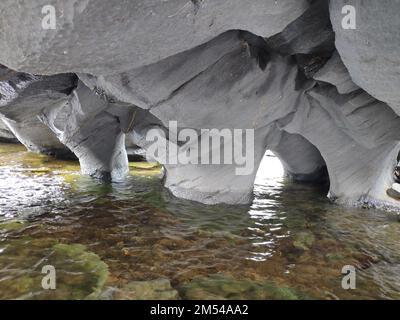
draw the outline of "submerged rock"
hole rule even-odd
[[[315,236],[310,232],[298,232],[294,237],[293,246],[298,249],[303,250],[309,250],[313,245],[315,241]]]
[[[77,273],[82,272],[83,280],[81,282],[79,275],[77,278],[79,282],[75,284],[76,280],[72,278],[67,280],[65,276],[61,281],[65,280],[65,285],[74,285],[79,284],[81,292],[78,291],[77,294],[84,294],[85,290],[90,290],[88,294],[82,298],[89,299],[97,299],[101,292],[108,276],[108,266],[101,260],[99,256],[92,252],[88,251],[85,246],[78,244],[56,244],[53,248],[53,254],[50,260],[59,261],[71,261],[68,267],[69,273]],[[87,275],[91,275],[92,276],[85,279]],[[74,290],[71,290],[72,294],[74,294]]]
[[[175,300],[179,298],[178,292],[172,288],[169,280],[164,278],[159,279],[148,281],[135,281],[131,282],[119,289],[115,289],[114,293],[113,298],[119,300]]]
[[[245,299],[258,300],[280,299],[287,300],[296,300],[304,297],[303,295],[292,289],[287,287],[281,287],[271,282],[265,282],[246,280],[237,280],[231,277],[220,274],[216,274],[208,277],[198,277],[180,287],[179,291],[184,299],[197,300],[211,299],[222,300],[228,299],[231,300]]]
[[[387,190],[387,195],[397,200],[400,200],[400,184],[398,183],[393,183],[391,188]]]
[[[150,177],[155,176],[162,176],[162,169],[160,165],[156,163],[140,162],[130,162],[129,165],[129,169],[131,174],[134,175]]]
[[[25,224],[24,221],[20,220],[8,220],[4,221],[0,221],[0,233],[2,232],[6,232],[18,230],[24,227]]]
[[[108,267],[95,253],[88,251],[85,246],[78,244],[61,244],[53,239],[38,239],[22,238],[17,240],[6,240],[2,245],[0,259],[0,268],[7,271],[8,276],[0,281],[0,295],[2,299],[94,299],[98,298],[108,277]],[[42,280],[44,276],[41,272],[43,265],[51,265],[55,267],[56,273],[56,290],[46,290],[42,288]]]

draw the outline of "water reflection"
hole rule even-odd
[[[285,180],[279,160],[269,154],[265,157],[255,183],[255,198],[252,206],[231,206],[225,205],[207,206],[173,197],[161,186],[158,168],[131,163],[131,176],[125,183],[103,184],[79,175],[79,168],[76,162],[57,161],[44,156],[28,153],[20,146],[0,145],[0,298],[115,298],[139,298],[135,293],[151,298],[252,298],[256,299],[299,298],[347,299],[352,298],[399,298],[400,227],[397,216],[380,211],[338,207],[326,200],[326,187],[298,184]],[[59,272],[60,290],[51,293],[42,290],[40,284],[40,266],[45,263],[54,264]],[[347,263],[357,266],[357,291],[346,291],[341,288],[341,267]]]
[[[249,237],[253,241],[253,245],[257,250],[252,252],[248,259],[256,261],[264,261],[269,257],[273,255],[278,240],[289,235],[288,231],[282,233],[282,224],[278,221],[285,218],[285,214],[276,210],[278,203],[274,196],[280,193],[284,185],[284,170],[282,165],[278,158],[271,152],[267,151],[264,158],[259,167],[256,178],[254,188],[254,200],[248,213],[255,222],[256,228],[248,226],[253,235]]]

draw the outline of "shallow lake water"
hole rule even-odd
[[[124,183],[102,184],[79,174],[78,162],[56,160],[49,157],[28,152],[20,145],[0,144],[0,299],[362,299],[400,299],[400,223],[397,215],[373,209],[347,208],[330,203],[326,197],[327,187],[294,183],[282,177],[282,169],[277,158],[267,154],[261,166],[255,185],[255,200],[250,206],[208,206],[175,198],[162,187],[159,168],[155,164],[141,163],[130,163],[130,176]],[[344,290],[341,285],[344,265],[353,265],[356,269],[356,290]],[[56,269],[56,290],[42,289],[42,267],[50,264]]]

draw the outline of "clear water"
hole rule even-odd
[[[207,206],[174,198],[161,185],[159,168],[151,164],[131,163],[131,174],[127,182],[116,184],[102,184],[79,175],[79,167],[76,162],[58,161],[46,156],[26,152],[22,146],[0,144],[0,299],[267,299],[400,299],[400,224],[397,215],[381,211],[340,207],[329,202],[326,197],[326,187],[298,184],[285,180],[278,159],[266,155],[259,172],[255,186],[255,200],[251,206]],[[341,285],[342,277],[341,270],[344,265],[356,266],[356,290],[344,290]],[[42,267],[46,265],[53,265],[56,271],[56,290],[42,289]]]

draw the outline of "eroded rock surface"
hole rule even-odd
[[[15,143],[19,141],[9,129],[5,123],[1,120],[0,121],[0,142],[10,142]]]
[[[57,136],[62,143],[69,147],[79,159],[82,172],[89,175],[100,179],[109,180],[120,180],[128,173],[128,160],[125,145],[125,136],[124,131],[128,130],[126,122],[130,122],[134,115],[134,110],[128,107],[111,105],[97,96],[88,88],[81,83],[73,94],[69,103],[58,108],[54,108],[41,114],[41,119]]]
[[[342,203],[399,207],[399,201],[386,193],[394,181],[393,174],[400,146],[400,107],[398,62],[397,53],[399,44],[397,10],[398,4],[391,1],[325,1],[288,0],[222,1],[138,1],[122,3],[116,0],[50,1],[58,13],[56,30],[44,30],[41,26],[41,9],[48,1],[22,2],[16,7],[13,1],[6,0],[1,3],[0,63],[6,66],[0,70],[0,114],[8,129],[31,150],[43,152],[58,149],[71,150],[79,159],[83,173],[106,180],[121,180],[128,171],[127,148],[130,153],[144,149],[148,158],[153,156],[154,146],[146,137],[156,129],[166,147],[155,159],[164,166],[164,185],[176,196],[209,204],[224,203],[236,204],[250,202],[256,173],[266,150],[271,150],[281,159],[287,174],[295,180],[317,182],[329,176],[330,198]],[[203,130],[249,131],[254,148],[250,152],[251,163],[203,163],[203,158],[217,152],[225,157],[225,152],[239,136],[234,134],[216,141],[209,149],[197,148],[206,140],[217,138],[221,131],[205,134]],[[343,5],[354,5],[357,15],[357,29],[342,29]],[[169,154],[175,151],[178,158],[184,158],[188,150],[197,149],[198,153],[187,162],[171,163]],[[185,143],[174,137],[187,128],[195,131],[194,136]],[[243,135],[240,146],[231,150],[234,155],[242,155],[248,142]]]
[[[70,152],[56,137],[47,126],[40,121],[38,115],[46,110],[65,105],[68,101],[71,93],[76,86],[77,78],[75,74],[68,74],[49,76],[40,76],[22,73],[13,71],[1,66],[0,69],[0,118],[10,132],[31,151],[64,155],[68,155]]]
[[[397,114],[400,114],[400,92],[398,89],[400,85],[399,69],[400,59],[398,53],[400,49],[400,35],[398,31],[400,27],[400,21],[397,14],[400,9],[400,2],[388,0],[378,1],[368,0],[364,1],[360,0],[340,0],[338,1],[330,1],[330,13],[332,22],[336,36],[336,47],[354,82],[376,98],[387,103],[394,109]],[[342,22],[343,16],[342,11],[343,5],[351,5],[355,7],[356,11],[356,29],[342,29]]]
[[[0,61],[11,69],[40,74],[50,74],[70,72],[82,72],[98,75],[114,74],[138,67],[154,63],[209,41],[219,34],[233,29],[246,30],[261,36],[268,37],[280,32],[292,21],[299,17],[309,6],[308,0],[244,0],[240,1],[234,0],[219,1],[209,0],[176,0],[170,1],[148,0],[122,2],[118,0],[55,0],[21,1],[17,7],[14,0],[1,1],[0,9],[2,13],[0,43],[7,43],[0,52]],[[57,30],[43,30],[42,25],[42,7],[49,4],[54,6],[58,13]]]

